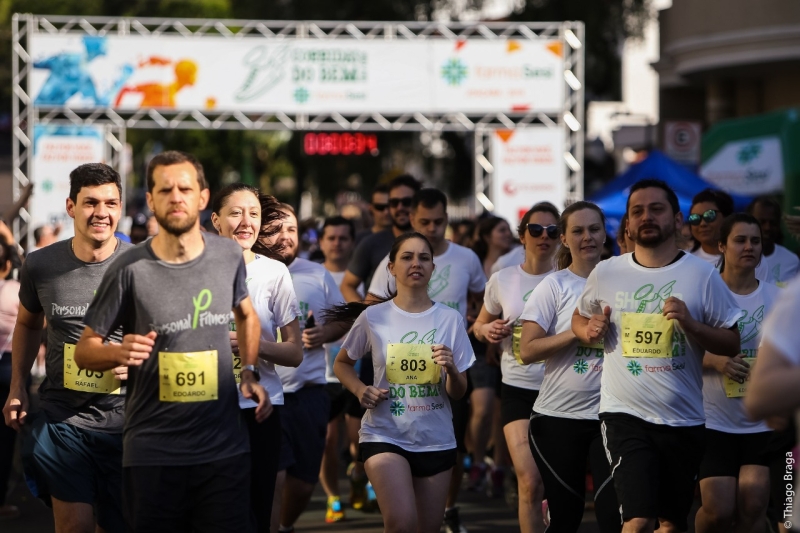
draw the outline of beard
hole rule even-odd
[[[168,233],[174,236],[180,236],[191,230],[195,225],[198,219],[198,213],[189,214],[185,220],[181,222],[175,222],[157,213],[154,214],[154,215],[160,227],[161,227]]]
[[[674,238],[675,232],[676,231],[674,223],[673,223],[663,227],[653,224],[642,225],[638,228],[634,240],[637,247],[640,246],[646,248],[655,248],[667,241]],[[643,230],[651,230],[654,229],[658,231],[655,235],[644,237],[642,235]]]
[[[410,217],[406,223],[402,225],[397,222],[397,221],[393,219],[393,225],[400,230],[404,232],[406,232],[411,231],[412,227],[410,219]]]

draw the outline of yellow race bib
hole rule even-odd
[[[662,314],[622,312],[622,340],[623,356],[627,357],[648,358],[672,358],[673,321],[666,319]]]
[[[388,344],[386,362],[386,377],[390,384],[438,384],[441,379],[441,367],[435,363],[432,357],[432,344],[409,344],[393,343]]]
[[[513,326],[512,339],[512,352],[515,359],[520,365],[527,365],[521,358],[521,342],[522,324]],[[544,364],[544,361],[537,361],[531,364]]]
[[[63,382],[64,388],[77,391],[95,393],[116,394],[120,394],[121,382],[115,379],[111,371],[95,371],[78,368],[74,361],[75,345],[73,344],[64,343],[64,353]]]
[[[185,353],[159,352],[160,398],[162,402],[198,402],[218,399],[218,353],[215,349],[209,351]]]
[[[233,353],[233,370],[235,381],[237,385],[241,383],[242,359],[238,353]]]
[[[740,383],[727,376],[723,376],[724,385],[726,396],[729,398],[740,398],[745,396],[750,378],[754,369],[756,361],[756,357],[746,357],[741,358],[751,366],[747,377],[744,383]]]

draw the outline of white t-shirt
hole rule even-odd
[[[525,250],[523,246],[519,245],[513,248],[508,252],[498,258],[494,265],[492,265],[491,272],[492,275],[506,268],[519,265],[525,262]]]
[[[277,337],[277,329],[285,326],[297,318],[299,309],[289,272],[283,263],[256,254],[255,259],[246,265],[247,275],[246,281],[250,297],[261,324],[261,338],[267,341],[275,342]],[[260,383],[270,395],[270,401],[275,405],[283,405],[284,401],[282,385],[274,364],[259,357]],[[250,408],[258,406],[256,402],[244,398],[239,392],[239,404],[241,408]]]
[[[343,337],[334,342],[323,344],[325,350],[326,362],[326,381],[329,383],[340,383],[333,371],[333,363],[346,336]],[[340,287],[346,271],[335,272],[328,270],[337,286]],[[364,295],[364,286],[362,282],[357,289],[359,295],[362,299]],[[359,372],[360,368],[360,360],[356,365],[356,371]]]
[[[685,254],[673,263],[661,268],[646,268],[636,263],[631,253],[601,261],[591,273],[577,306],[579,313],[587,318],[609,306],[612,310],[610,327],[605,338],[605,357],[601,381],[600,413],[626,413],[652,423],[673,426],[693,426],[704,424],[702,392],[702,358],[705,352],[700,345],[684,333],[678,323],[673,320],[672,358],[623,357],[622,332],[622,312],[662,315],[664,301],[671,296],[681,299],[686,305],[691,316],[711,327],[732,328],[740,316],[740,309],[714,267],[690,254]]]
[[[288,267],[292,280],[299,304],[299,320],[301,332],[304,330],[309,311],[313,312],[314,320],[317,325],[323,325],[322,311],[327,308],[344,303],[344,299],[332,276],[322,265],[298,257]],[[303,362],[296,368],[278,366],[278,373],[281,379],[285,393],[292,393],[306,386],[326,384],[326,362],[325,349],[321,346],[310,350],[303,348]]]
[[[486,277],[479,259],[472,250],[454,243],[448,243],[448,248],[443,254],[434,257],[435,268],[428,286],[428,294],[431,299],[454,309],[466,320],[469,292],[478,293],[484,290],[486,283]],[[384,298],[395,292],[396,288],[395,278],[389,274],[388,267],[389,258],[388,254],[381,262],[376,269],[369,287],[369,292],[376,296]]]
[[[795,278],[788,287],[780,292],[780,296],[772,311],[765,322],[762,335],[762,339],[766,340],[792,364],[800,366],[800,327],[798,327],[798,316],[800,316],[800,278]]]
[[[743,403],[744,397],[727,397],[725,390],[725,380],[723,375],[713,369],[703,369],[703,396],[707,428],[728,433],[753,433],[771,431],[765,422],[754,422],[746,415]],[[761,338],[762,322],[773,308],[781,293],[781,289],[769,283],[761,282],[755,291],[747,295],[731,294],[741,310],[738,325],[741,337],[741,352],[748,357],[756,357]]]
[[[797,255],[781,245],[776,244],[773,254],[767,257],[770,266],[771,282],[776,283],[786,283],[792,280],[797,274],[800,267],[800,260]]]
[[[525,272],[519,264],[499,271],[493,274],[487,284],[484,299],[484,306],[490,314],[500,316],[504,319],[509,319],[509,324],[515,331],[518,336],[521,332],[522,323],[520,318],[527,301],[534,290],[551,272],[539,275],[532,275]],[[502,345],[503,351],[501,361],[502,382],[512,386],[532,390],[539,390],[544,376],[544,364],[538,363],[523,365],[518,362],[513,353],[513,335],[503,340]]]
[[[763,254],[761,260],[757,266],[755,274],[758,280],[765,281],[773,284],[777,282],[773,275],[770,265],[770,261]],[[707,253],[701,247],[690,253],[693,255],[707,262],[719,270],[722,256],[721,254],[712,255]]]
[[[598,420],[601,378],[604,359],[604,349],[583,345],[575,339],[571,344],[545,361],[545,372],[539,395],[533,407],[537,413],[563,418],[593,420]],[[548,276],[535,290],[525,305],[521,320],[536,322],[550,337],[571,330],[572,317],[578,300],[587,281],[568,269],[563,269]]]
[[[456,447],[450,402],[445,388],[446,376],[443,370],[441,383],[432,385],[390,385],[386,376],[387,345],[391,343],[424,344],[443,344],[452,350],[455,365],[460,372],[466,371],[475,361],[463,318],[451,308],[438,303],[422,313],[409,313],[398,308],[393,300],[368,307],[355,322],[342,347],[351,359],[358,360],[371,350],[374,370],[374,387],[390,390],[389,400],[380,402],[375,409],[367,410],[362,420],[359,442],[375,442],[390,443],[412,452],[446,451]]]

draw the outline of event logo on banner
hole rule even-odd
[[[34,130],[33,158],[33,171],[32,180],[34,184],[33,195],[30,203],[31,209],[31,224],[36,228],[45,224],[64,224],[59,237],[63,239],[73,236],[73,227],[66,212],[66,200],[70,194],[69,173],[81,164],[103,162],[105,158],[104,130],[102,126],[73,126],[35,125]]]
[[[187,37],[169,36],[108,36],[46,35],[37,33],[30,36],[30,50],[34,60],[30,88],[37,106],[104,107],[132,110],[142,108],[298,113],[308,112],[377,113],[450,112],[487,113],[496,112],[559,111],[564,105],[563,49],[559,40],[397,40],[287,39],[246,37],[238,39],[210,36]]]
[[[779,137],[763,137],[730,142],[726,144],[701,167],[700,173],[704,179],[731,193],[747,196],[755,196],[783,191],[784,185],[784,174],[781,144]]]
[[[492,159],[494,167],[492,193],[491,199],[495,206],[494,213],[507,219],[512,226],[518,224],[525,212],[537,202],[548,201],[560,209],[564,208],[567,195],[567,184],[566,167],[563,156],[564,152],[564,131],[557,128],[531,127],[517,130],[496,130],[493,137],[492,148]]]

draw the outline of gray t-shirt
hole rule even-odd
[[[389,254],[396,237],[391,229],[378,232],[365,237],[361,243],[357,246],[348,265],[347,270],[359,277],[364,283],[364,287],[369,287],[373,274],[385,256]]]
[[[47,323],[46,377],[39,390],[42,409],[49,419],[55,422],[65,422],[82,428],[109,433],[121,433],[124,420],[124,386],[113,394],[86,392],[76,389],[85,387],[74,387],[76,383],[97,383],[97,380],[84,380],[85,374],[71,364],[66,381],[75,388],[65,388],[65,352],[71,354],[84,329],[84,315],[109,265],[132,245],[120,241],[114,253],[103,262],[86,263],[77,258],[72,250],[72,238],[53,244],[31,253],[27,256],[20,273],[20,303],[32,314],[44,313]],[[122,339],[118,329],[108,336],[118,342]],[[106,380],[111,375],[106,373]]]
[[[156,258],[150,240],[122,254],[105,275],[85,318],[86,324],[103,337],[120,325],[124,334],[146,334],[153,330],[158,334],[151,355],[140,367],[130,367],[124,434],[123,466],[184,466],[206,463],[249,452],[249,445],[246,427],[241,419],[228,331],[231,309],[247,297],[246,270],[240,247],[234,241],[205,233],[205,249],[197,259],[181,264],[170,264]]]

